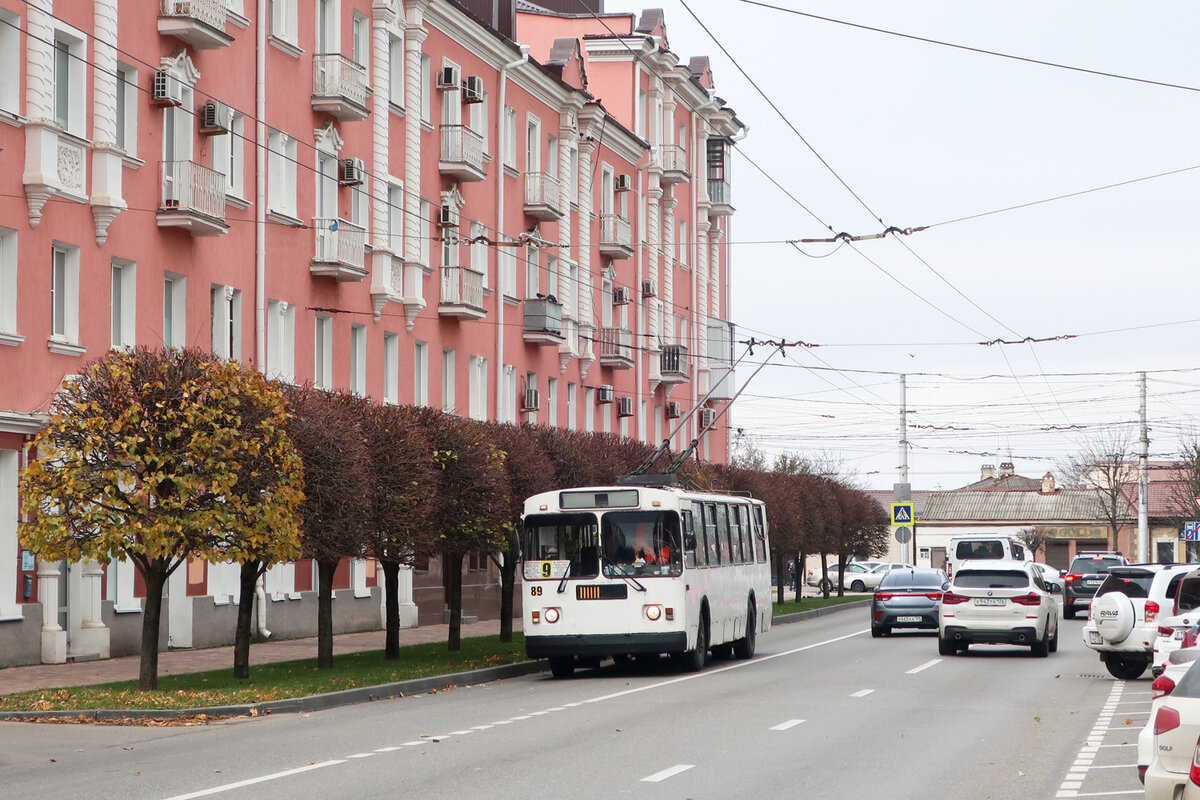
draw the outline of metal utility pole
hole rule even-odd
[[[895,502],[906,502],[911,500],[911,487],[909,482],[907,453],[908,445],[906,430],[907,411],[906,406],[906,375],[900,375],[900,461],[899,465],[900,475],[900,482],[894,484],[894,493],[893,497]],[[906,532],[904,526],[899,526],[895,532],[897,540],[900,544],[900,558],[902,562],[915,564],[915,514],[910,527]]]
[[[1138,488],[1138,559],[1141,564],[1149,561],[1148,501],[1148,444],[1146,385],[1146,372],[1141,372],[1140,377],[1140,442]]]

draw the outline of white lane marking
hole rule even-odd
[[[476,726],[473,726],[472,730],[487,730],[493,727],[492,725],[480,725]]]
[[[492,723],[492,725],[497,726],[510,724],[514,720],[508,719],[506,720],[502,720]]]
[[[371,757],[377,754],[373,752],[369,752],[367,753],[362,753],[346,756],[347,759],[362,759]]]
[[[941,663],[943,659],[933,659],[915,668],[908,670],[906,674],[916,674],[924,670]]]
[[[851,694],[850,697],[858,698],[862,698],[867,696],[877,691],[873,689],[864,689],[857,692]]]
[[[212,788],[172,797],[165,800],[190,800],[215,794],[222,793],[232,790],[307,772],[329,766],[345,763],[343,759],[336,759],[278,772]]]
[[[401,749],[402,746],[389,746],[385,747],[377,748],[376,752],[380,753],[384,753],[391,752]]]
[[[1138,789],[1136,790],[1127,790],[1106,792],[1082,793],[1072,792],[1068,794],[1058,793],[1055,797],[1071,797],[1075,798],[1096,797],[1130,796],[1133,795],[1144,795],[1144,789]]]
[[[1142,794],[1144,790],[1083,794],[1079,792],[1095,754],[1099,748],[1130,746],[1136,747],[1136,743],[1119,745],[1106,745],[1101,743],[1110,729],[1115,708],[1120,703],[1125,681],[1115,681],[1111,689],[1109,696],[1099,712],[1092,729],[1087,736],[1086,742],[1079,750],[1074,763],[1060,785],[1055,797],[1092,797],[1134,794]]]
[[[401,746],[410,747],[417,746],[421,746],[427,743],[427,740],[416,740],[412,741],[406,742]]]
[[[641,779],[642,782],[660,782],[686,771],[694,767],[694,765],[688,764],[680,764]]]
[[[768,730],[775,731],[784,731],[796,726],[805,722],[805,720],[799,719],[792,719],[772,727]]]
[[[531,718],[529,715],[525,715],[521,716],[516,716],[512,718],[512,721],[519,720],[525,720]]]

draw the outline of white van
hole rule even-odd
[[[1023,562],[1029,559],[1024,544],[1011,536],[981,534],[955,537],[950,540],[950,546],[947,554],[946,569],[948,579],[953,577],[955,568],[965,562],[973,559],[1010,560]]]

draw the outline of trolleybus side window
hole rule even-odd
[[[718,506],[714,503],[705,503],[705,520],[706,562],[707,566],[719,566],[721,562],[718,533],[719,533],[717,520],[718,512]]]
[[[692,568],[697,565],[697,539],[694,525],[693,510],[685,509],[680,511],[682,525],[684,556],[685,567]]]
[[[597,576],[599,569],[598,533],[595,515],[588,513],[567,514],[536,514],[525,517],[522,541],[522,552],[527,565],[533,562],[534,571],[527,566],[525,573],[526,579],[543,578],[560,578],[565,574],[575,577]]]
[[[741,538],[742,534],[739,516],[739,510],[740,506],[736,504],[728,505],[730,536],[731,563],[738,564],[743,563]]]
[[[754,546],[750,520],[750,510],[748,505],[744,504],[737,505],[743,558],[743,563],[751,563],[755,562]]]
[[[719,563],[724,564],[730,564],[732,555],[730,545],[730,534],[728,521],[727,506],[723,503],[716,505],[716,512],[717,534],[720,552],[719,559]]]
[[[754,505],[752,512],[752,517],[754,521],[754,528],[756,543],[757,561],[761,563],[768,561],[767,550],[766,533],[763,522],[763,507],[760,505]]]

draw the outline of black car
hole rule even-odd
[[[1076,555],[1064,577],[1063,584],[1063,612],[1066,619],[1074,619],[1077,607],[1087,609],[1111,567],[1129,564],[1127,560],[1120,553],[1083,553]]]
[[[873,637],[881,637],[896,628],[938,629],[938,605],[947,579],[944,570],[936,569],[903,567],[890,570],[883,578],[874,594],[871,609],[871,631]]]

